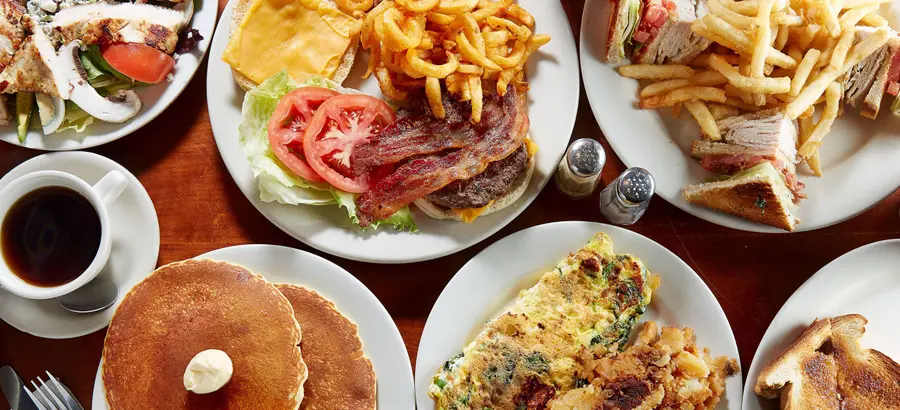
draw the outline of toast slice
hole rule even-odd
[[[866,320],[862,315],[854,314],[831,319],[833,355],[838,372],[837,376],[838,388],[842,396],[842,409],[848,410],[865,409],[894,410],[900,409],[900,365],[879,351],[872,349],[863,349],[859,342],[865,331]]]
[[[796,207],[792,201],[792,195],[782,178],[768,160],[726,180],[686,186],[683,190],[683,197],[687,202],[704,206],[756,222],[791,231],[795,228],[800,221],[792,212]]]
[[[861,410],[865,409],[900,410],[900,366],[884,354],[876,350],[862,348],[859,341],[865,331],[866,319],[857,313],[828,319],[817,320],[779,357],[770,363],[761,371],[754,388],[755,392],[762,397],[773,398],[781,394],[781,410]]]
[[[775,398],[781,395],[781,410],[822,410],[839,409],[839,403],[837,384],[837,375],[834,358],[819,351],[828,341],[831,336],[831,323],[829,319],[816,321],[802,333],[798,339],[778,358],[770,363],[761,371],[754,388],[758,395],[768,398]]]

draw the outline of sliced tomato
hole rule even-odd
[[[171,71],[175,64],[175,60],[170,56],[152,47],[137,43],[122,43],[101,46],[101,52],[104,59],[115,69],[126,76],[134,80],[146,83],[158,83],[164,80]]]
[[[303,143],[309,164],[321,177],[334,186],[346,192],[357,193],[366,192],[370,187],[370,182],[374,179],[369,174],[353,175],[351,160],[355,146],[382,132],[384,128],[394,123],[396,119],[394,112],[385,102],[377,98],[362,94],[349,94],[333,97],[320,106],[307,128]]]
[[[303,137],[309,123],[320,106],[328,99],[340,95],[337,91],[320,87],[302,87],[293,90],[280,99],[268,123],[267,130],[270,146],[278,159],[297,175],[309,181],[320,182],[324,181],[308,164],[303,148]]]

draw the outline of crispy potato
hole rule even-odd
[[[438,4],[435,8],[437,12],[445,14],[453,15],[465,13],[472,11],[478,4],[478,0],[440,0]]]
[[[818,122],[806,141],[799,147],[798,154],[804,158],[809,158],[817,151],[824,137],[830,130],[831,126],[838,115],[841,96],[841,83],[834,82],[829,84],[825,92],[826,100],[826,105],[822,115]]]
[[[815,49],[810,49],[801,61],[797,68],[791,81],[790,96],[795,97],[798,95],[808,79],[821,53]]]
[[[395,0],[396,4],[400,7],[409,11],[417,13],[421,13],[426,12],[434,8],[439,4],[439,0]]]
[[[676,89],[687,87],[694,84],[690,79],[672,79],[671,80],[667,80],[650,84],[642,88],[639,95],[642,99],[653,96],[666,94]]]
[[[705,71],[696,72],[691,78],[690,76],[690,81],[695,85],[706,86],[710,86],[723,85],[729,83],[726,77],[717,71],[713,70],[707,70]]]
[[[812,115],[798,118],[799,142],[802,146],[808,140],[815,126]],[[806,158],[807,163],[816,176],[822,176],[822,173],[818,149],[817,147],[814,152],[810,157]]]
[[[888,26],[888,21],[883,17],[876,13],[870,13],[863,17],[859,22],[860,25],[864,25],[872,27],[884,27]]]
[[[634,65],[627,65],[618,67],[619,74],[625,77],[640,79],[662,80],[680,78],[689,78],[694,74],[694,70],[687,66],[683,65],[666,65],[644,64],[636,64]]]
[[[731,10],[746,16],[757,16],[758,4],[757,0],[744,0],[740,1],[730,0],[722,0],[722,3]]]
[[[862,6],[846,10],[840,17],[839,20],[840,26],[842,30],[846,30],[855,27],[860,21],[864,17],[877,11],[879,6],[877,3],[872,5]]]
[[[721,134],[714,118],[707,105],[700,101],[684,101],[684,107],[688,110],[698,123],[704,135],[714,141],[721,140]]]
[[[729,105],[714,103],[709,103],[708,107],[714,119],[717,120],[740,115],[740,110],[737,108]]]
[[[775,13],[772,17],[772,22],[777,26],[782,27],[801,26],[805,24],[805,20],[801,16],[789,14],[784,12]]]
[[[506,10],[506,15],[515,19],[529,28],[533,28],[535,23],[534,18],[530,13],[523,8],[517,4],[511,4]]]
[[[447,59],[446,63],[438,65],[425,61],[419,57],[419,51],[415,50],[406,50],[406,61],[417,75],[411,76],[412,78],[431,77],[444,78],[456,71],[459,66],[459,62],[456,56],[450,52],[445,52]]]
[[[481,121],[483,106],[483,99],[481,79],[480,76],[474,75],[470,75],[468,78],[468,84],[471,94],[472,111],[471,116],[471,120],[473,123],[477,123]]]
[[[692,30],[696,33],[710,37],[715,41],[723,40],[726,46],[732,46],[740,53],[752,54],[753,50],[753,45],[747,34],[712,14],[707,14],[703,18],[692,23]],[[765,61],[777,66],[791,69],[796,67],[797,61],[770,46],[768,49]]]
[[[433,77],[426,77],[425,86],[426,94],[432,113],[435,117],[435,118],[442,119],[446,117],[446,113],[443,104],[441,90],[440,79]]]
[[[707,5],[711,13],[712,13],[736,27],[745,30],[750,30],[754,28],[754,18],[743,15],[726,7],[720,0],[708,0]]]
[[[790,32],[790,28],[786,25],[782,25],[778,27],[777,34],[774,39],[772,47],[778,50],[783,50],[787,43],[789,39]]]
[[[752,93],[764,93],[768,94],[777,93],[784,93],[790,90],[791,83],[790,78],[785,77],[777,78],[753,78],[742,75],[733,67],[714,55],[710,56],[710,66],[728,79],[729,83],[744,91]]]
[[[705,68],[709,67],[708,60],[709,56],[714,53],[701,53],[691,61],[688,65],[694,68]],[[724,60],[730,64],[734,65],[738,64],[739,56],[735,54],[717,54],[720,58]]]
[[[770,18],[774,0],[759,0],[758,15],[756,19],[757,28],[750,69],[750,76],[762,78],[764,75],[764,68],[767,52],[771,47],[771,33]]]
[[[671,107],[678,103],[682,103],[688,101],[710,101],[722,103],[726,101],[725,91],[719,88],[694,86],[674,90],[668,94],[660,96],[655,96],[640,100],[640,108],[645,109],[667,107]]]
[[[846,59],[848,53],[855,39],[855,25],[844,30],[839,40],[833,50],[829,64],[829,67],[837,70],[842,68]]]

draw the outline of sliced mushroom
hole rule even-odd
[[[136,93],[129,90],[121,90],[115,95],[103,97],[98,94],[97,90],[92,87],[85,78],[78,54],[81,43],[76,41],[68,44],[61,48],[54,64],[55,68],[51,68],[54,72],[58,69],[62,70],[69,86],[70,94],[69,99],[90,115],[104,122],[117,123],[122,123],[132,118],[140,111],[141,103]]]
[[[57,97],[53,97],[45,94],[36,94],[39,117],[42,125],[43,134],[47,135],[51,134],[57,130],[64,122],[66,109],[65,106],[65,100]]]

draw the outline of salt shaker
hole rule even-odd
[[[605,187],[600,196],[600,209],[604,216],[612,223],[623,225],[631,225],[638,221],[647,208],[655,190],[655,183],[653,177],[647,170],[637,167],[632,167],[623,172],[618,178]]]
[[[582,138],[573,142],[568,148],[555,173],[555,180],[557,187],[561,192],[574,199],[582,198],[591,194],[599,183],[602,169],[605,164],[606,157],[604,149],[598,141],[588,138]]]

